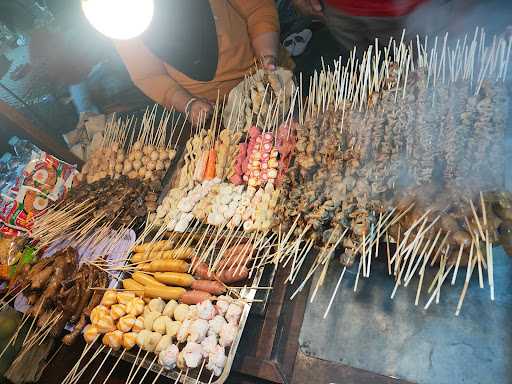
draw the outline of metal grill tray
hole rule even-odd
[[[240,292],[243,298],[250,301],[245,305],[239,321],[239,329],[236,337],[228,352],[226,364],[220,376],[213,379],[210,384],[223,384],[227,379],[231,370],[236,352],[250,311],[253,304],[252,301],[256,295],[258,289],[250,289],[251,286],[258,287],[263,274],[263,268],[260,268],[254,275],[250,286]],[[198,382],[197,377],[201,367],[195,369],[189,370],[187,378],[184,377],[184,372],[179,382],[183,383],[198,384],[208,384],[212,373],[204,368]],[[137,356],[137,349],[123,353],[122,360],[130,363],[134,362]],[[169,378],[173,380],[177,379],[180,372],[175,369],[171,371],[162,370],[161,375]],[[152,357],[147,359],[142,366],[145,370],[149,369],[155,354],[148,354]],[[162,367],[157,361],[151,366],[151,371],[158,373]],[[119,351],[111,353],[117,357],[122,353]],[[139,358],[140,362],[145,353],[141,351]],[[140,376],[140,370],[139,372],[137,376]]]

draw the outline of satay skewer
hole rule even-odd
[[[461,243],[458,251],[457,258],[454,271],[451,282],[452,287],[454,285],[456,280],[457,274],[459,267],[464,247],[464,244]]]

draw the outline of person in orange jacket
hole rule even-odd
[[[197,122],[202,115],[212,113],[212,103],[217,99],[218,93],[222,97],[238,84],[254,67],[255,62],[261,62],[265,69],[274,70],[278,64],[279,46],[279,24],[277,10],[273,0],[226,0],[222,1],[204,0],[185,1],[181,0],[156,0],[154,17],[147,31],[137,38],[126,40],[115,40],[114,44],[126,67],[134,84],[151,99],[166,107],[173,107],[177,110],[188,114],[191,122]]]

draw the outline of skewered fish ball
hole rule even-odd
[[[190,310],[189,306],[186,304],[180,304],[175,308],[174,312],[174,316],[175,320],[182,322],[186,319]]]
[[[117,302],[121,304],[127,305],[135,298],[135,294],[132,292],[117,292]]]
[[[109,309],[103,305],[99,305],[92,309],[90,316],[91,322],[93,324],[97,324],[98,320],[106,316],[110,315]]]
[[[160,316],[160,313],[150,311],[144,315],[144,328],[149,331],[152,331],[155,320]]]
[[[126,315],[126,306],[123,304],[113,304],[111,308],[111,317],[115,320],[116,320]]]
[[[126,306],[126,310],[128,314],[130,314],[134,316],[138,316],[144,312],[145,303],[144,303],[143,299],[139,298],[140,297],[136,297],[130,301]]]
[[[118,330],[114,330],[116,331],[109,332],[105,334],[102,340],[104,345],[108,346],[114,350],[119,350],[121,347],[123,343],[123,333]]]
[[[168,335],[163,335],[160,339],[158,343],[155,348],[155,353],[159,353],[162,351],[167,349],[172,343],[172,337]]]
[[[128,350],[132,349],[137,343],[137,334],[133,332],[123,333],[123,340],[122,344],[124,349]]]
[[[99,319],[95,324],[97,328],[99,333],[106,333],[114,331],[116,328],[114,322],[114,321],[110,315],[106,316],[104,316]]]
[[[96,326],[90,324],[85,327],[83,331],[84,339],[87,344],[89,344],[95,341],[98,335],[100,334]]]
[[[132,331],[138,333],[144,330],[144,319],[142,316],[138,316],[140,317],[137,317],[132,327]]]
[[[176,337],[177,333],[181,326],[181,323],[177,321],[173,321],[171,320],[166,323],[166,334],[172,336],[172,337]]]
[[[112,305],[117,303],[117,293],[114,291],[110,291],[110,290],[105,292],[101,301],[101,304],[107,307],[109,307]]]
[[[163,310],[165,309],[166,303],[161,298],[151,299],[148,305],[148,307],[152,312],[156,312],[160,314],[162,314]]]
[[[174,312],[178,305],[177,301],[175,300],[169,300],[162,311],[162,314],[165,316],[172,317],[170,318],[174,317]]]
[[[166,326],[168,321],[171,321],[169,317],[165,316],[158,316],[153,323],[153,329],[154,331],[162,334],[166,334]]]
[[[117,328],[121,331],[127,333],[125,332],[130,332],[130,331],[133,327],[136,321],[136,318],[132,315],[127,315],[120,318],[117,324]]]

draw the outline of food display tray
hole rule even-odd
[[[233,363],[244,329],[249,313],[253,304],[252,302],[257,293],[257,289],[250,287],[257,287],[262,279],[263,271],[262,267],[260,270],[256,271],[249,286],[240,291],[242,297],[249,302],[245,303],[239,322],[239,330],[231,346],[227,355],[227,360],[224,369],[219,377],[215,377],[209,383],[211,372],[204,368],[198,381],[197,379],[200,369],[200,367],[188,371],[188,375],[185,379],[184,371],[179,381],[180,383],[201,384],[223,384],[227,379],[231,370]],[[157,360],[152,366],[150,365],[155,355],[151,355],[151,358],[147,358],[142,365],[145,370],[150,369],[156,374],[160,373],[161,367]],[[122,360],[133,364],[137,356],[137,349],[123,353]],[[161,375],[176,381],[179,375],[179,371],[175,369],[171,371],[162,370]],[[119,357],[122,352],[111,352],[114,356]],[[140,351],[139,360],[144,356],[145,352]],[[138,376],[141,375],[139,370]]]

